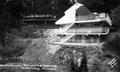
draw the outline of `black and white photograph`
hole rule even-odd
[[[120,0],[0,0],[0,72],[120,72]]]

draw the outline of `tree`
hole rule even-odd
[[[111,16],[113,25],[118,31],[120,27],[119,23],[120,25],[120,16],[119,18],[120,12],[120,5],[119,5],[112,11]]]
[[[120,55],[119,51],[120,53],[120,43],[119,45],[120,41],[120,36],[119,38],[120,34],[116,32],[114,33],[112,33],[110,37],[109,35],[109,37],[103,46],[104,47],[103,50],[107,52],[111,53],[119,57]]]
[[[4,47],[5,45],[6,35],[7,31],[11,28],[15,28],[18,27],[18,28],[22,25],[18,23],[20,22],[20,20],[25,14],[27,11],[25,10],[29,10],[28,9],[26,5],[25,6],[26,2],[27,1],[23,0],[19,1],[21,0],[18,1],[14,0],[4,1],[6,0],[0,2],[1,6],[0,7],[1,7],[0,12],[1,15],[0,20],[0,32],[1,30],[0,34],[1,32],[0,36],[1,34],[0,40],[1,38],[1,43]]]

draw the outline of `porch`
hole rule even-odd
[[[102,38],[98,35],[76,35],[74,36],[73,36],[70,38],[69,39],[65,38],[61,38],[61,40],[58,40],[53,43],[55,44],[62,45],[66,45],[79,46],[94,46],[95,45],[96,46],[101,44],[102,42],[103,44],[103,40],[100,39]],[[63,40],[64,40],[64,41],[63,42]]]

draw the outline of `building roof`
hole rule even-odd
[[[78,9],[79,7],[84,6],[84,5],[77,2],[63,13],[65,13],[65,14],[69,13]]]
[[[90,12],[89,9],[84,6],[79,7],[76,11],[76,13],[79,17],[79,14],[81,16],[88,15],[92,14],[91,10]]]
[[[46,14],[37,15],[36,13],[36,15],[32,15],[24,16],[25,17],[21,20],[24,21],[46,21],[44,20],[51,21],[56,21],[56,15],[52,15],[48,14],[44,15]]]
[[[89,12],[89,9],[84,6],[84,5],[79,3],[75,3],[74,5],[64,12],[66,14],[64,16],[55,22],[55,24],[61,25],[64,24],[79,23],[95,22],[106,21],[111,25],[112,25],[111,22],[111,21],[108,15],[104,13],[101,13],[99,14],[95,12],[93,14],[90,10]]]
[[[69,8],[69,9],[64,12],[66,14],[64,16],[54,23],[58,24],[62,24],[73,23],[75,21],[76,9],[77,9],[82,6],[83,6],[83,4],[77,3],[74,4],[74,5]]]

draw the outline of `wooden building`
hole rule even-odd
[[[108,34],[110,30],[110,26],[112,26],[111,20],[108,14],[104,13],[100,13],[94,12],[89,11],[89,9],[87,9],[84,5],[77,2],[67,10],[64,12],[65,14],[64,16],[55,22],[55,24],[60,26],[60,27],[55,34],[56,36],[60,37],[59,41],[58,39],[54,41],[54,44],[62,45],[73,46],[90,46],[99,45],[103,43],[104,39]]]

